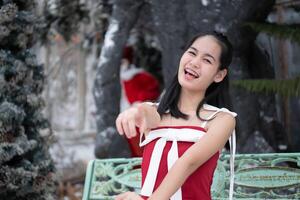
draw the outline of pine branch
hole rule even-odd
[[[247,23],[244,25],[251,27],[254,31],[259,32],[263,32],[271,36],[273,36],[284,39],[289,39],[296,42],[300,44],[300,25],[297,24],[287,25],[288,24],[280,25],[272,23]]]
[[[290,97],[294,96],[295,97],[299,97],[300,95],[300,76],[297,77],[293,79],[279,80],[264,79],[248,80],[239,80],[233,81],[233,85],[242,88],[249,90],[247,91],[256,92],[261,92],[266,94],[275,93],[285,97]]]

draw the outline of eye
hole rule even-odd
[[[206,58],[202,59],[204,60],[204,62],[211,64],[213,63],[208,59]]]
[[[195,56],[197,54],[193,51],[187,51],[189,54]]]

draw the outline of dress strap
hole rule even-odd
[[[233,196],[234,182],[234,165],[236,150],[236,136],[235,129],[229,139],[230,151],[230,181],[229,196],[229,200],[233,200]]]
[[[208,121],[212,119],[220,112],[225,112],[230,114],[234,117],[235,117],[238,115],[234,112],[232,112],[225,108],[219,108],[205,104],[204,103],[204,108],[211,111],[216,111],[212,113],[209,117],[205,119],[207,121],[204,121],[201,125],[202,128],[205,128],[207,124]]]
[[[229,200],[233,200],[234,181],[234,165],[236,150],[236,133],[234,129],[229,139],[230,151],[230,177],[229,196]],[[217,115],[217,113],[221,112],[225,112],[230,114],[234,117],[236,117],[238,115],[234,112],[232,112],[225,108],[220,108],[222,109],[206,104],[204,104],[204,108],[210,110],[214,110],[215,112],[211,114],[201,126],[204,129],[207,123],[209,119],[210,120]]]
[[[221,111],[217,110],[215,112],[210,115],[206,120],[205,118],[206,122],[205,120],[201,125],[202,128],[205,128],[207,124],[208,121],[212,119],[212,118],[216,116],[216,114],[220,112]]]

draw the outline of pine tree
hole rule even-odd
[[[0,3],[0,156],[0,199],[11,200],[34,200],[55,199],[54,195],[55,189],[55,180],[54,165],[48,152],[47,135],[42,136],[40,130],[48,127],[48,123],[41,113],[41,109],[43,105],[43,101],[41,97],[44,81],[43,66],[38,64],[35,56],[31,50],[32,45],[36,42],[37,25],[38,19],[34,14],[35,5],[34,1],[22,0],[2,0]]]

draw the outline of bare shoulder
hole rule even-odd
[[[234,129],[236,124],[236,118],[232,114],[225,112],[219,112],[215,117],[209,124],[208,122],[208,130],[211,127],[227,127],[231,129]]]
[[[232,114],[225,112],[219,112],[216,116],[217,120],[218,119],[226,120],[226,122],[235,122],[236,120],[235,116],[232,115]]]
[[[232,115],[232,114],[225,112],[221,112],[217,114],[216,119],[217,119],[219,123],[226,124],[229,126],[234,127],[235,127],[236,123],[236,119],[235,116]]]

